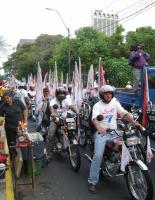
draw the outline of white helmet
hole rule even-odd
[[[112,98],[114,95],[114,91],[115,93],[114,87],[113,87],[110,85],[104,85],[100,88],[99,93],[99,95],[102,100],[103,100],[103,94],[107,92],[113,93],[112,94]]]

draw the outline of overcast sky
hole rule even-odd
[[[147,7],[147,6],[155,1],[151,0],[100,0],[38,0],[1,0],[0,5],[0,34],[7,43],[7,44],[11,45],[11,49],[17,45],[20,39],[34,39],[41,34],[61,34],[67,37],[67,31],[61,20],[57,13],[53,11],[49,11],[45,9],[46,7],[58,10],[62,17],[66,25],[71,31],[71,38],[74,34],[74,31],[81,27],[87,26],[91,26],[91,11],[95,9],[103,10],[107,13],[108,12],[118,13],[119,19],[126,17],[145,7],[147,8],[144,12],[135,17],[120,21],[120,24],[122,24],[126,31],[134,31],[138,27],[151,25],[155,29],[154,15],[155,11],[155,7]]]

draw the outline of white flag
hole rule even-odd
[[[149,136],[147,136],[147,156],[146,154],[147,158],[147,163],[150,163],[153,157],[153,154],[151,148]]]
[[[43,88],[42,77],[41,70],[39,62],[38,63],[37,75],[36,90],[36,111],[35,109],[36,113],[40,110],[42,106],[43,92]]]
[[[123,141],[122,145],[122,149],[121,164],[121,171],[125,172],[125,168],[127,164],[131,161],[133,161],[133,160],[125,144],[124,143]]]
[[[93,65],[91,65],[88,73],[87,87],[87,92],[91,93],[90,94],[90,96],[93,96],[94,92],[94,72]]]

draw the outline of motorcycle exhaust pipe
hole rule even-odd
[[[84,154],[84,157],[91,163],[92,162],[92,158],[87,154]],[[101,170],[102,170],[101,166],[100,169]]]

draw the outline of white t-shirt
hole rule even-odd
[[[58,101],[56,97],[55,98],[51,100],[50,104],[51,112],[59,112],[57,111],[62,112],[60,111],[64,112],[67,111],[68,107],[72,104],[71,103],[66,97],[62,102],[61,101],[62,107],[60,105],[60,101]],[[55,110],[53,107],[53,105],[56,105],[54,104],[58,105],[58,109]]]
[[[121,105],[120,103],[115,100],[117,99],[113,99],[107,104],[105,103],[101,100],[94,105],[92,115],[92,119],[94,119],[99,115],[103,115],[103,120],[98,123],[101,123],[102,127],[106,128],[117,129],[117,120],[116,122],[118,114],[121,116],[119,117],[123,117],[127,112]]]

